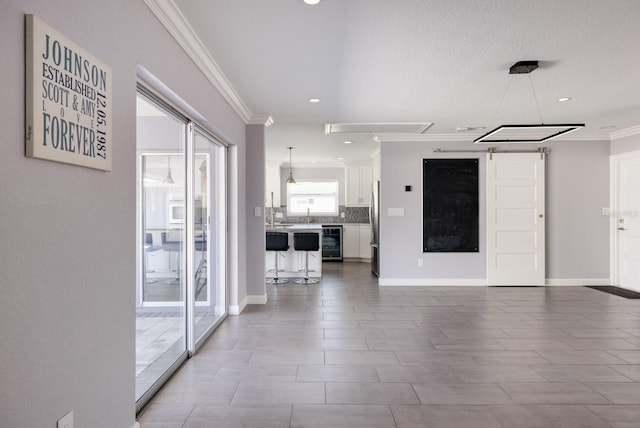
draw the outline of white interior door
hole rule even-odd
[[[617,203],[615,207],[615,212],[617,251],[617,277],[619,286],[640,291],[640,153],[634,156],[617,159],[616,171]]]
[[[496,153],[487,155],[486,163],[487,167],[487,279],[488,285],[545,285],[545,221],[544,217],[545,199],[545,186],[544,155],[537,153]]]

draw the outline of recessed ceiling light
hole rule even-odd
[[[319,0],[304,0],[304,3],[308,5],[316,5],[321,1]]]
[[[557,102],[564,102],[569,101],[573,98],[569,97],[563,97],[558,99],[557,98]]]
[[[317,163],[317,161],[313,161],[310,163],[315,164]]]
[[[310,98],[308,101],[311,103],[316,103],[320,102],[320,99],[316,98]]]
[[[353,142],[354,141],[347,140],[342,143],[347,144],[352,144]]]
[[[343,157],[339,157],[338,160],[344,160],[344,158]]]
[[[611,129],[617,127],[614,125],[606,125],[608,126],[603,126],[598,129]]]

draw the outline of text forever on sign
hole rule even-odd
[[[31,15],[27,15],[27,141],[26,150],[27,156],[40,158],[105,170],[111,170],[112,121],[111,108],[111,69],[65,37]]]

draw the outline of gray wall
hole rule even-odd
[[[142,1],[116,0],[108,2],[25,0],[3,0],[0,4],[0,50],[3,56],[0,62],[0,143],[3,150],[0,159],[0,217],[3,221],[0,231],[1,255],[0,283],[3,292],[0,307],[0,427],[54,427],[57,419],[70,410],[75,412],[75,427],[130,428],[134,421],[135,328],[135,294],[136,66],[140,63],[218,128],[241,149],[234,172],[243,174],[245,125],[221,97],[159,23]],[[26,12],[35,14],[113,68],[113,172],[103,172],[24,157],[24,16]],[[236,179],[238,200],[231,226],[244,231],[243,217],[245,209],[244,180]],[[239,271],[246,271],[245,261],[240,260]],[[244,252],[244,242],[235,251]]]
[[[247,181],[254,183],[262,183],[262,185],[255,184],[247,187],[247,236],[252,237],[251,244],[247,248],[247,260],[250,260],[247,275],[247,296],[266,296],[264,275],[265,267],[265,223],[264,210],[265,188],[264,184],[265,170],[265,144],[264,133],[265,127],[261,125],[247,125]],[[254,207],[260,208],[260,216],[255,216]],[[258,301],[251,301],[248,303],[258,303]]]
[[[473,279],[485,277],[485,260],[482,253],[460,253],[456,254],[438,253],[422,253],[422,159],[432,157],[479,157],[470,155],[434,155],[431,150],[444,144],[412,142],[383,142],[381,146],[380,235],[380,279],[434,278],[439,279]],[[388,216],[388,208],[404,208],[404,216]],[[480,226],[480,246],[484,245],[485,226],[481,219]],[[446,148],[456,148],[467,147],[457,143],[447,143]],[[480,162],[480,177],[484,176],[484,163]],[[413,192],[404,192],[405,185],[413,186]],[[424,266],[420,269],[417,262],[418,258],[423,258]],[[480,210],[484,208],[484,198],[481,193]]]
[[[546,187],[547,235],[547,278],[552,279],[609,278],[609,217],[602,215],[602,208],[609,206],[609,143],[589,141],[557,141],[546,145],[552,149],[546,164],[547,182]]]
[[[451,154],[433,154],[434,148],[484,150],[470,143],[398,142],[383,142],[381,146],[381,282],[407,279],[414,282],[443,280],[456,279],[467,280],[471,283],[481,283],[486,277],[485,180],[485,153]],[[609,143],[597,141],[554,141],[546,144],[551,150],[546,166],[547,180],[547,278],[558,283],[584,279],[609,279],[609,218],[601,215],[601,208],[609,206]],[[480,253],[422,253],[422,159],[437,157],[479,157],[480,189]],[[387,208],[405,208],[405,217],[387,216]],[[404,192],[404,185],[413,185],[413,192]],[[425,267],[418,267],[417,258],[423,258]]]

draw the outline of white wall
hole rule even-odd
[[[25,0],[3,0],[0,4],[0,50],[3,56],[0,62],[0,141],[2,148],[0,159],[0,217],[4,219],[0,231],[0,283],[3,293],[0,305],[0,427],[54,427],[57,419],[73,409],[76,427],[130,428],[134,422],[135,326],[135,289],[136,65],[142,65],[239,146],[237,173],[244,173],[244,153],[245,125],[191,62],[142,1],[116,0],[108,2]],[[24,13],[33,13],[113,68],[113,172],[103,172],[24,157]],[[239,200],[232,223],[244,230],[245,198],[245,179],[236,179]],[[239,261],[238,271],[246,272],[246,258]],[[244,242],[238,244],[238,253],[244,252]]]
[[[396,283],[419,284],[484,284],[486,279],[486,263],[485,190],[485,153],[457,153],[437,154],[432,152],[434,148],[484,150],[470,143],[398,142],[383,142],[381,146],[381,226],[380,249],[381,270],[380,283],[392,285]],[[556,141],[545,144],[552,150],[547,160],[547,277],[551,283],[572,283],[586,280],[607,283],[609,276],[609,244],[608,217],[601,216],[601,208],[609,205],[609,143],[596,141]],[[422,158],[451,157],[479,158],[480,196],[480,253],[422,253]],[[404,208],[404,217],[388,216],[388,208]],[[414,191],[404,192],[404,185],[412,185]],[[418,267],[418,258],[424,258],[424,267]]]

